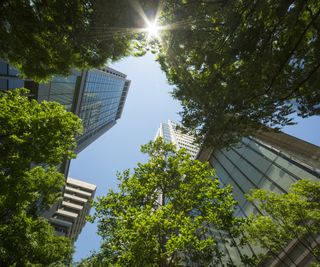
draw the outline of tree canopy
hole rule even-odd
[[[206,266],[219,260],[223,253],[219,248],[216,237],[213,232],[217,230],[230,230],[234,225],[233,211],[234,201],[230,187],[220,188],[218,179],[214,177],[214,172],[208,165],[192,159],[184,149],[177,151],[173,145],[165,143],[162,139],[158,139],[143,146],[141,150],[149,155],[149,160],[146,164],[139,163],[132,175],[128,169],[118,176],[120,183],[118,192],[110,190],[105,197],[100,197],[94,204],[96,211],[92,219],[98,220],[99,233],[103,239],[101,251],[79,265],[82,266],[123,266],[181,266],[178,264],[195,262],[200,266]]]
[[[72,249],[71,243],[67,238],[54,236],[52,228],[45,219],[39,217],[43,211],[47,210],[50,206],[56,202],[61,195],[64,184],[64,177],[57,169],[57,165],[65,159],[74,156],[73,150],[76,144],[75,135],[81,133],[82,128],[80,119],[72,113],[66,111],[60,104],[44,101],[40,104],[33,100],[28,99],[28,91],[24,89],[0,92],[0,213],[0,266],[7,266],[15,265],[20,266],[26,266],[34,264],[38,266],[48,266],[52,263],[63,262],[71,255]]]
[[[172,95],[183,104],[183,125],[188,129],[197,129],[200,139],[206,137],[207,142],[218,147],[237,142],[241,136],[252,134],[264,126],[279,127],[292,123],[289,115],[296,110],[302,118],[320,113],[320,95],[319,91],[320,75],[320,40],[319,36],[320,24],[320,2],[315,0],[309,1],[300,0],[284,1],[220,1],[210,0],[198,1],[188,0],[178,1],[163,1],[159,24],[166,25],[161,33],[159,61],[169,80],[176,88]]]
[[[0,224],[0,262],[1,266],[35,266],[39,267],[56,266],[66,266],[67,261],[71,259],[73,247],[69,238],[56,236],[52,227],[47,221],[46,219],[38,217],[39,218],[32,217],[22,212],[14,216],[9,223],[4,224]]]
[[[104,65],[107,61],[116,60],[127,55],[135,50],[132,42],[139,34],[138,28],[145,27],[144,22],[130,1],[124,0],[111,0],[105,1],[93,0],[37,1],[13,0],[3,0],[0,9],[0,58],[6,60],[21,71],[21,75],[38,81],[50,78],[54,74],[68,74],[72,67],[83,68],[98,67]],[[154,1],[139,1],[141,6],[147,11],[152,9]]]
[[[0,92],[0,103],[1,107],[0,114],[1,125],[0,132],[0,168],[2,165],[9,166],[16,167],[16,170],[24,170],[29,168],[31,163],[36,164],[44,163],[51,166],[61,163],[66,157],[70,158],[75,156],[73,150],[76,146],[75,134],[80,134],[82,130],[81,120],[71,112],[67,112],[63,106],[56,102],[51,102],[43,101],[39,104],[36,100],[28,98],[28,90],[23,89],[4,92]]]
[[[310,252],[314,257],[315,262],[320,263],[319,241],[317,239],[320,233],[320,183],[315,181],[301,180],[291,186],[290,191],[286,194],[279,194],[262,190],[254,190],[247,197],[249,200],[255,202],[261,211],[263,215],[251,215],[242,227],[249,241],[277,254],[288,245],[289,241],[296,240],[302,248]]]
[[[161,36],[158,59],[170,82],[177,86],[172,95],[182,102],[183,109],[182,114],[184,126],[189,130],[197,129],[198,137],[202,142],[205,136],[207,143],[217,146],[227,146],[236,142],[243,136],[250,135],[265,126],[280,127],[293,123],[289,115],[296,110],[302,118],[320,113],[320,96],[318,88],[319,81],[320,55],[319,31],[320,27],[320,5],[318,0],[306,1],[302,0],[280,1],[234,1],[202,0],[166,1],[90,0],[42,1],[5,0],[0,9],[0,33],[2,37],[0,43],[0,58],[7,60],[21,71],[22,75],[38,80],[49,78],[53,74],[67,74],[72,67],[87,68],[100,66],[111,60],[116,60],[131,54],[140,55],[146,52],[145,41],[141,32],[145,26],[144,16],[148,16],[151,22],[158,12],[158,23],[163,26]]]

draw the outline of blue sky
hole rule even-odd
[[[172,98],[170,94],[172,88],[167,82],[165,75],[161,70],[158,63],[154,61],[154,55],[148,54],[140,58],[129,57],[111,66],[117,70],[126,74],[131,81],[129,92],[122,116],[114,127],[79,154],[77,158],[71,162],[71,166],[69,176],[75,178],[83,180],[97,185],[96,196],[100,196],[105,195],[110,188],[116,189],[117,185],[116,172],[134,168],[138,162],[146,162],[146,157],[140,151],[140,145],[144,144],[153,139],[155,135],[160,123],[170,119],[174,121],[180,121],[180,117],[177,113],[182,109],[179,103]],[[320,146],[320,116],[307,119],[297,119],[298,125],[284,127],[284,132]],[[76,243],[76,251],[73,260],[78,261],[82,258],[89,256],[91,250],[98,250],[100,245],[100,238],[96,233],[97,229],[95,224],[87,223]]]
[[[161,122],[170,119],[178,122],[180,117],[177,113],[181,110],[179,103],[172,98],[170,94],[172,87],[168,85],[165,75],[160,69],[158,63],[154,61],[154,55],[150,53],[145,56],[140,58],[129,57],[111,66],[111,67],[128,75],[128,79],[132,80],[122,116],[114,127],[80,153],[76,159],[72,160],[69,175],[71,177],[80,179],[97,185],[96,196],[106,195],[108,189],[117,187],[116,172],[135,167],[137,163],[146,161],[146,157],[140,152],[140,145],[144,144],[153,139]],[[80,235],[76,244],[76,251],[74,259],[76,261],[89,255],[91,250],[99,248],[100,243],[100,239],[96,234],[96,226],[89,223],[88,222]]]

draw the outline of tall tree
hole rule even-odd
[[[131,40],[139,36],[139,28],[145,27],[144,22],[129,0],[111,0],[107,1],[95,0],[79,0],[49,1],[39,0],[35,1],[17,0],[3,0],[0,9],[0,58],[8,61],[20,70],[22,75],[37,81],[50,78],[53,74],[67,74],[72,67],[82,68],[97,67],[105,64],[107,60],[115,60],[127,55],[134,50]],[[140,9],[150,10],[155,1],[140,1]]]
[[[232,228],[234,221],[232,214],[235,202],[232,196],[230,187],[220,188],[219,182],[214,173],[207,165],[196,160],[192,160],[190,155],[184,150],[176,151],[174,145],[165,143],[161,138],[142,147],[141,151],[149,155],[149,161],[145,164],[139,163],[131,175],[129,170],[117,176],[121,182],[118,193],[112,190],[104,197],[100,197],[94,205],[96,210],[93,219],[97,219],[99,232],[104,241],[99,254],[84,262],[80,266],[90,266],[90,259],[94,264],[103,263],[105,267],[109,265],[116,266],[178,266],[182,263],[189,264],[194,261],[200,266],[206,266],[210,263],[218,262],[222,255],[218,245],[216,237],[213,232],[219,230],[228,230]]]
[[[0,92],[0,213],[0,266],[26,266],[34,264],[41,266],[48,266],[52,263],[63,262],[70,256],[72,249],[70,241],[66,238],[53,236],[53,230],[46,220],[39,217],[42,212],[50,207],[61,195],[64,184],[64,177],[55,167],[65,159],[74,156],[73,150],[76,144],[75,135],[81,133],[82,128],[80,119],[72,113],[68,112],[59,103],[47,102],[38,103],[34,100],[27,99],[28,91],[24,89]]]
[[[201,140],[205,135],[208,142],[218,147],[237,142],[241,136],[251,134],[265,125],[279,127],[292,123],[288,115],[297,110],[298,115],[304,117],[320,114],[320,95],[318,85],[320,81],[320,3],[316,0],[307,1],[303,0],[277,1],[264,0],[260,1],[234,1],[203,0],[198,1],[188,0],[178,1],[163,1],[162,12],[159,21],[164,27],[161,36],[161,52],[158,59],[170,82],[177,86],[172,95],[182,102],[183,108],[182,114],[184,126],[189,129],[197,129]]]
[[[255,202],[264,215],[251,215],[243,225],[243,228],[248,240],[259,245],[268,250],[270,250],[274,253],[279,253],[291,240],[296,239],[300,246],[311,253],[314,257],[314,261],[320,263],[320,252],[319,248],[320,244],[318,240],[320,232],[320,183],[315,181],[301,180],[291,186],[288,194],[278,194],[261,190],[254,190],[247,197],[249,200]]]

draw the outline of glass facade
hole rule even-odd
[[[44,100],[49,101],[54,101],[59,103],[65,106],[68,111],[73,111],[72,108],[78,83],[76,82],[80,82],[81,76],[76,74],[71,75],[66,77],[58,76],[53,77],[51,81],[45,84],[40,84],[38,92],[38,101],[40,102]]]
[[[7,90],[13,89],[20,88],[24,87],[25,81],[17,76],[18,75],[18,71],[5,62],[0,59],[0,90],[4,91]]]
[[[55,101],[65,106],[68,111],[72,111],[72,105],[74,100],[76,87],[77,85],[77,80],[81,78],[81,73],[71,75],[66,77],[58,76],[53,77],[51,81],[47,83],[43,84],[38,84],[28,79],[19,78],[19,72],[4,61],[0,60],[0,90],[10,90],[24,87],[30,89],[35,98],[40,102],[44,100],[49,101]]]
[[[118,112],[122,107],[124,103],[120,103],[125,87],[126,80],[124,78],[110,74],[104,71],[97,70],[87,71],[84,88],[83,95],[81,99],[80,106],[79,117],[82,119],[84,127],[84,134],[78,138],[80,144],[81,143],[91,137],[108,125],[116,121]]]
[[[0,75],[7,75],[8,73],[8,64],[0,59]]]
[[[110,68],[87,70],[82,71],[72,70],[70,75],[66,77],[60,76],[55,76],[48,82],[39,84],[29,79],[23,79],[19,77],[19,72],[8,64],[0,59],[0,90],[9,90],[24,87],[30,89],[30,96],[34,98],[39,102],[44,101],[54,101],[64,105],[67,110],[72,112],[79,116],[82,120],[84,128],[83,134],[77,138],[78,146],[75,151],[76,153],[80,152],[113,126],[121,116],[129,89],[130,81],[126,79],[126,75]],[[67,175],[69,162],[65,162],[62,167],[64,174]]]
[[[216,170],[216,174],[222,185],[226,185],[231,184],[233,188],[233,194],[238,203],[235,213],[236,216],[242,217],[246,217],[252,213],[262,213],[253,203],[246,200],[245,195],[252,189],[257,188],[280,193],[288,192],[291,184],[301,179],[311,179],[319,181],[320,177],[320,172],[314,168],[302,163],[290,156],[257,139],[251,138],[243,138],[240,144],[232,148],[215,151],[211,156],[209,161],[211,166]],[[246,255],[250,257],[254,254],[258,255],[263,252],[259,247],[255,246],[239,247],[237,240],[229,239],[229,242],[223,243],[225,254],[224,263],[219,266],[226,266],[226,262],[232,263],[236,266],[244,266],[241,262],[241,256]],[[289,267],[294,262],[298,252],[289,255],[284,261],[288,261]],[[235,246],[230,246],[233,242]],[[296,250],[300,250],[297,246]]]

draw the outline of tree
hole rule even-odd
[[[67,112],[63,106],[58,103],[44,101],[39,104],[35,99],[28,100],[28,90],[22,89],[4,92],[0,92],[0,103],[1,107],[0,114],[1,125],[0,134],[0,167],[6,166],[7,172],[13,172],[16,166],[16,171],[29,169],[31,163],[36,164],[44,163],[51,166],[61,163],[66,157],[70,158],[75,156],[73,150],[76,146],[75,134],[80,134],[82,131],[81,120],[71,112]]]
[[[248,200],[253,201],[257,204],[263,215],[251,215],[243,225],[244,232],[249,241],[259,245],[268,250],[274,253],[279,253],[291,240],[296,239],[302,248],[307,250],[313,255],[316,262],[320,263],[320,256],[319,243],[317,239],[320,233],[320,183],[315,181],[301,180],[291,186],[290,191],[286,194],[279,194],[262,190],[254,190],[247,196]]]
[[[64,237],[55,236],[54,230],[44,218],[37,218],[30,216],[23,212],[13,217],[8,224],[0,224],[0,262],[1,266],[37,266],[41,267],[52,266],[60,266],[59,264],[65,266],[67,261],[71,259],[73,248],[71,242],[68,238]]]
[[[53,230],[46,220],[39,217],[41,213],[49,208],[61,195],[64,184],[64,176],[57,169],[57,165],[66,158],[70,158],[74,156],[73,150],[76,146],[75,135],[80,134],[82,128],[80,119],[72,113],[68,112],[58,103],[44,101],[39,104],[34,100],[28,100],[28,90],[20,89],[0,93],[0,193],[0,265],[3,266],[37,264],[41,266],[48,266],[52,263],[63,261],[70,256],[72,249],[70,241],[66,238],[53,236]]]
[[[309,1],[299,0],[283,1],[250,1],[187,0],[183,1],[164,1],[159,23],[165,25],[161,35],[160,48],[158,59],[170,82],[176,86],[172,95],[183,103],[182,121],[187,130],[197,129],[199,139],[203,142],[204,136],[208,144],[218,147],[225,147],[236,142],[243,136],[251,135],[265,126],[280,127],[293,123],[289,115],[296,110],[303,117],[320,114],[320,95],[318,85],[320,81],[320,40],[319,36],[320,24],[320,2],[315,0]]]
[[[54,74],[67,75],[72,67],[81,68],[100,67],[110,60],[116,60],[134,52],[132,40],[139,36],[141,32],[141,27],[145,27],[143,21],[128,0],[112,0],[106,1],[90,0],[45,1],[3,0],[0,9],[0,57],[19,69],[22,75],[38,81],[48,79]],[[143,9],[149,10],[155,1],[140,1]]]
[[[219,230],[227,231],[231,229],[234,223],[233,215],[233,207],[235,202],[232,196],[230,187],[220,188],[219,182],[208,165],[192,159],[184,149],[176,151],[174,145],[163,142],[161,138],[142,147],[141,151],[149,155],[149,160],[146,164],[139,163],[131,175],[129,169],[118,175],[120,182],[118,193],[112,190],[104,197],[100,197],[94,204],[96,211],[92,219],[98,220],[99,233],[104,241],[100,252],[91,259],[97,267],[98,262],[107,266],[179,266],[183,263],[196,263],[200,266],[207,266],[218,262],[223,253],[219,249],[216,237],[213,232]],[[84,262],[82,266],[90,266],[90,259]]]

